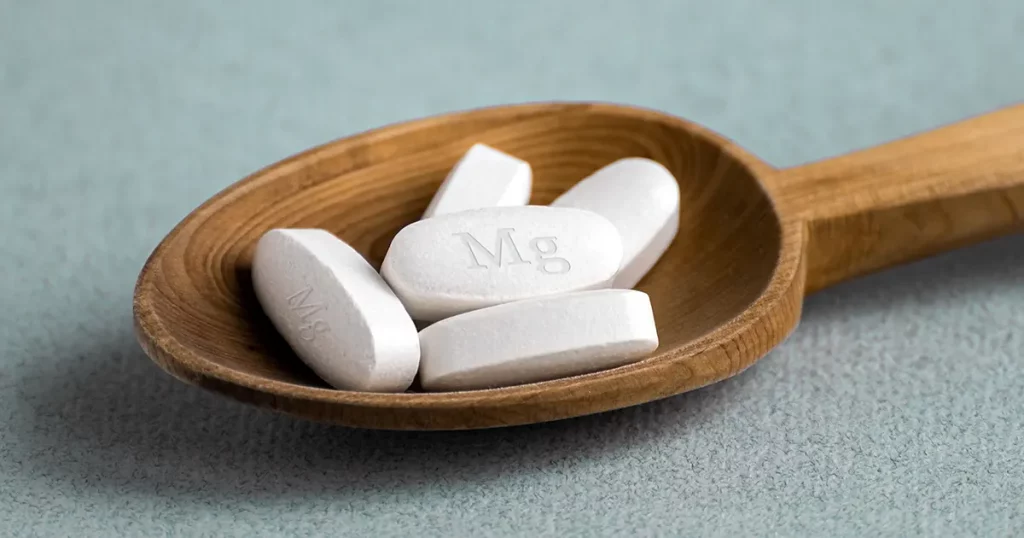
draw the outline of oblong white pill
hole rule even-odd
[[[552,207],[575,207],[597,212],[613,222],[621,234],[623,245],[622,265],[613,285],[617,288],[632,288],[642,279],[661,257],[671,244],[679,229],[680,193],[678,183],[669,170],[658,162],[644,158],[631,157],[618,160],[598,170],[575,185],[552,202]]]
[[[382,265],[381,273],[415,320],[434,321],[464,312],[512,301],[560,293],[609,287],[618,271],[622,255],[621,239],[614,225],[604,217],[585,210],[539,206],[479,208],[417,221],[400,230],[391,243]]]
[[[418,370],[420,354],[417,329],[399,300],[380,276],[361,254],[333,234],[321,229],[274,229],[265,233],[257,243],[252,264],[252,279],[256,295],[267,316],[298,356],[318,375],[335,388],[374,392],[401,392],[410,386]]]
[[[528,163],[484,144],[477,143],[472,146],[452,169],[435,194],[424,213],[423,218],[483,207],[504,206],[521,206],[527,204],[530,198],[532,189],[532,169]]]
[[[633,290],[608,289],[572,293],[508,303],[451,317],[433,324],[420,332],[421,358],[420,381],[426,391],[449,391],[493,388],[547,380],[592,372],[624,365],[646,357],[658,347],[659,342],[650,300],[645,293]]]

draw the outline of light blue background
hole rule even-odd
[[[19,536],[412,536],[598,536],[1007,536],[1024,534],[1024,238],[1011,237],[851,283],[808,299],[803,324],[789,341],[740,377],[693,393],[619,412],[533,427],[451,434],[392,434],[330,428],[244,407],[173,381],[141,354],[131,334],[131,295],[137,271],[160,238],[195,206],[241,176],[310,146],[393,121],[474,106],[549,99],[609,100],[659,108],[706,124],[780,167],[826,157],[1019,101],[1024,97],[1024,3],[1012,0],[938,3],[930,0],[626,1],[142,1],[0,0],[0,494],[0,534]]]

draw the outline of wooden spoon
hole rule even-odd
[[[699,125],[657,111],[602,103],[542,103],[469,110],[384,127],[317,147],[264,169],[223,190],[186,217],[155,249],[138,277],[134,299],[135,332],[146,353],[172,376],[241,401],[309,419],[360,427],[395,429],[460,429],[505,426],[567,418],[629,406],[691,390],[737,375],[787,337],[798,323],[805,294],[869,272],[1024,229],[1024,104],[833,159],[784,170],[775,169],[731,142]],[[473,142],[483,142],[531,162],[535,175],[534,204],[546,204],[587,174],[621,157],[642,156],[662,162],[677,176],[683,201],[679,234],[667,253],[637,288],[651,295],[662,345],[653,356],[638,363],[593,374],[501,389],[442,393],[378,394],[333,390],[315,376],[291,352],[263,314],[252,292],[249,269],[255,241],[271,227],[321,227],[339,235],[378,267],[393,236],[403,226],[418,219],[450,167]]]

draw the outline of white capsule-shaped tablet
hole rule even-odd
[[[661,257],[671,244],[679,229],[680,193],[678,183],[670,171],[658,162],[644,158],[631,157],[618,160],[598,170],[575,185],[552,202],[552,207],[571,207],[591,210],[604,216],[614,223],[621,235],[623,244],[623,256],[622,265],[613,285],[617,288],[632,288],[642,279]]]
[[[483,144],[477,143],[472,146],[452,169],[435,194],[424,213],[423,218],[431,217],[471,209],[498,206],[521,206],[527,204],[530,198],[532,189],[532,171],[529,163]]]
[[[610,287],[622,258],[621,240],[615,226],[605,218],[593,212],[571,208],[556,208],[544,206],[523,206],[519,207],[495,207],[460,212],[418,221],[400,230],[391,243],[382,265],[381,273],[415,320],[434,321],[464,312],[512,301],[560,293]]]
[[[645,358],[658,347],[659,342],[650,300],[645,293],[633,290],[607,289],[572,293],[509,303],[470,312],[440,321],[420,331],[421,359],[420,381],[426,391],[451,391],[493,388],[541,381],[588,373],[624,365]]]
[[[256,295],[265,313],[299,358],[331,386],[339,389],[375,392],[401,392],[410,386],[418,370],[420,354],[417,329],[399,300],[372,266],[356,250],[328,231],[317,229],[274,229],[265,233],[257,243],[252,264],[252,279]]]

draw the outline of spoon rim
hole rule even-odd
[[[542,101],[488,106],[441,113],[388,124],[316,145],[270,164],[230,184],[190,212],[161,239],[144,264],[136,282],[133,299],[133,326],[137,341],[149,357],[173,377],[247,402],[319,421],[323,416],[294,403],[300,403],[383,409],[420,409],[425,411],[464,408],[479,404],[521,403],[527,399],[533,403],[555,402],[591,392],[590,388],[613,382],[628,386],[628,381],[658,367],[686,367],[685,361],[734,338],[739,333],[755,329],[758,322],[785,307],[792,311],[790,327],[779,327],[778,335],[750,363],[756,362],[791,333],[800,319],[803,290],[799,282],[804,272],[803,247],[805,233],[798,220],[783,215],[765,182],[774,169],[736,143],[701,125],[666,112],[637,106],[598,101]],[[318,154],[340,152],[351,147],[370,144],[378,137],[425,126],[428,122],[441,123],[479,114],[506,112],[513,116],[550,113],[581,106],[594,113],[622,115],[668,123],[695,137],[703,138],[746,168],[768,202],[781,234],[773,272],[758,297],[739,313],[694,340],[657,352],[639,361],[606,370],[537,382],[496,388],[443,392],[364,392],[312,386],[274,379],[225,366],[209,359],[175,337],[152,305],[156,279],[161,270],[157,262],[182,233],[239,196],[305,163]],[[672,395],[627,395],[603,406],[600,399],[585,412],[560,413],[564,418],[619,408]],[[720,375],[714,382],[739,374],[742,369]],[[366,420],[342,420],[371,427]],[[506,425],[518,422],[501,420],[494,425]]]

